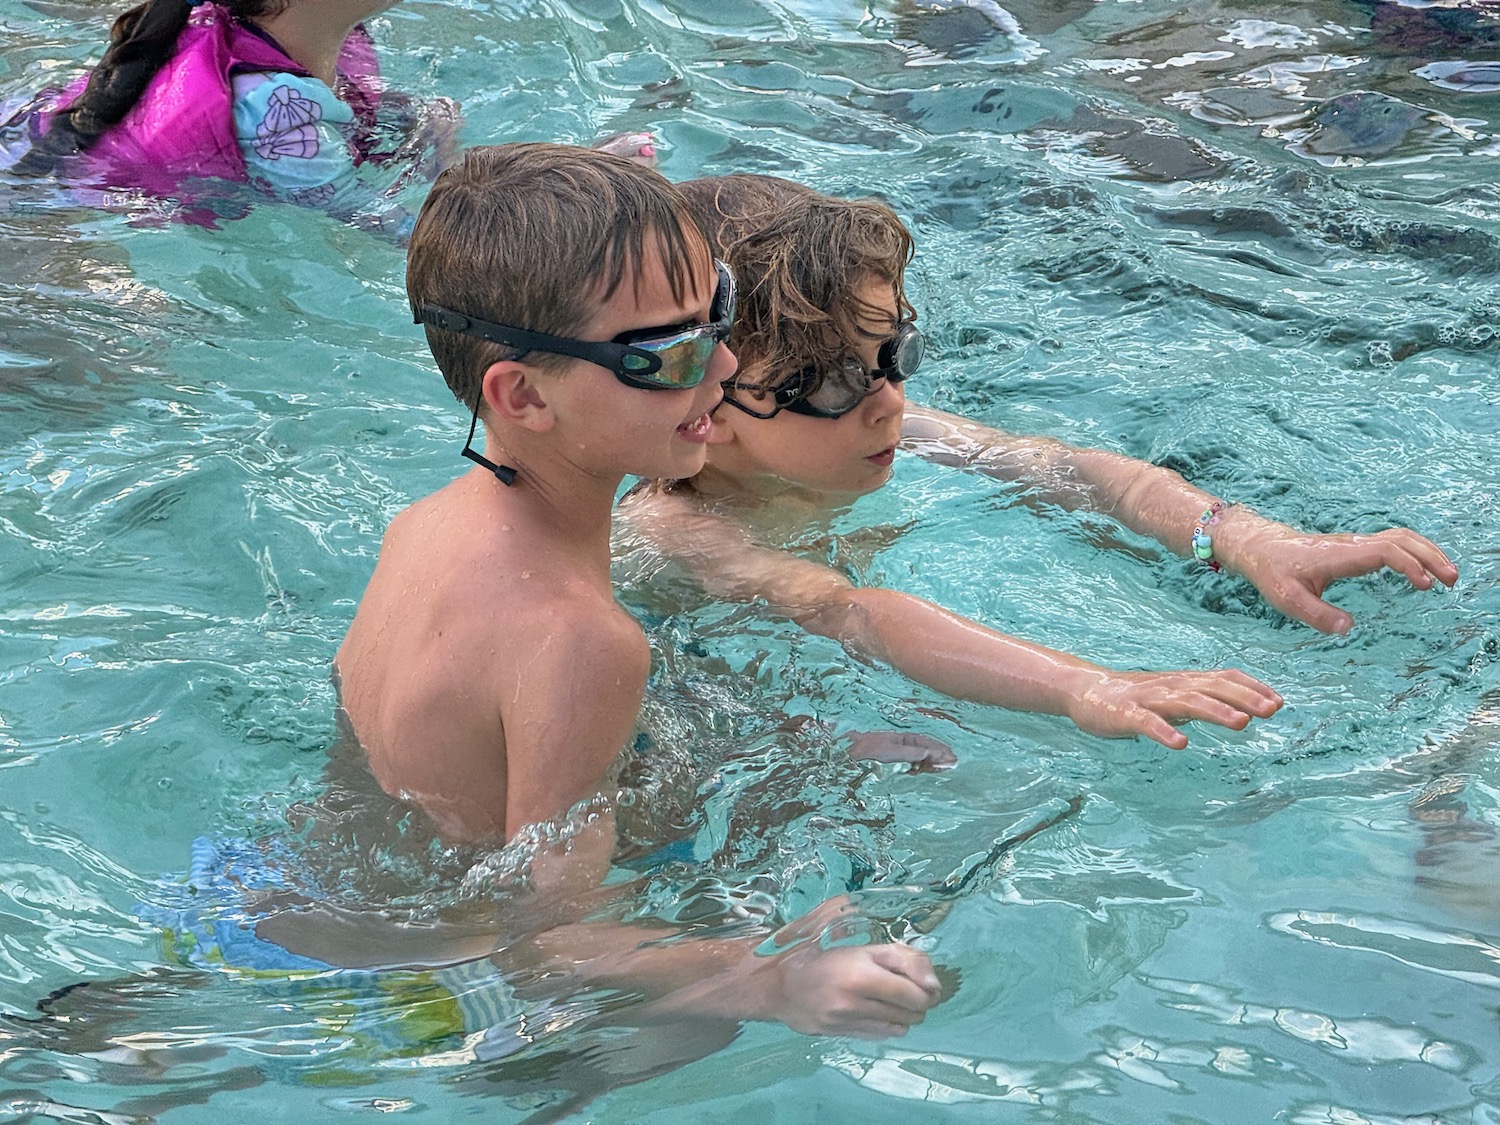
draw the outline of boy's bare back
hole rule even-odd
[[[400,513],[387,530],[376,569],[336,661],[345,708],[381,787],[422,807],[450,840],[503,843],[514,828],[541,819],[589,795],[629,736],[648,671],[649,655],[641,630],[613,599],[607,573],[578,555],[573,537],[559,536],[489,475],[475,471]],[[576,695],[586,683],[591,705],[580,707]],[[547,797],[537,799],[543,770]]]

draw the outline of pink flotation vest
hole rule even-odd
[[[86,178],[114,187],[137,188],[154,194],[171,195],[186,180],[213,178],[245,182],[250,178],[234,127],[231,78],[242,73],[283,72],[310,78],[308,72],[268,39],[237,22],[225,8],[213,2],[197,5],[177,41],[174,54],[153,77],[137,103],[121,121],[102,134],[82,156]],[[344,86],[339,92],[366,126],[371,124],[382,95],[378,67],[370,37],[360,26],[345,40],[337,64]],[[44,118],[43,133],[49,128],[57,113],[73,105],[87,84],[87,74],[67,87]],[[363,152],[354,151],[355,163],[362,162]]]

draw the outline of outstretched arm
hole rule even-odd
[[[930,461],[972,469],[1006,481],[1024,481],[1038,488],[1045,498],[1068,508],[1086,507],[1111,517],[1182,555],[1191,555],[1193,531],[1201,516],[1220,501],[1170,470],[1112,452],[1076,448],[1051,439],[1013,435],[941,411],[907,405],[902,446]],[[1354,624],[1350,616],[1321,598],[1332,581],[1391,568],[1421,590],[1456,582],[1458,570],[1439,547],[1411,530],[1399,528],[1372,534],[1319,534],[1302,532],[1262,516],[1239,504],[1223,510],[1211,531],[1214,558],[1221,566],[1248,579],[1275,608],[1322,631],[1344,633]]]
[[[778,1021],[802,1033],[846,1035],[872,1039],[902,1035],[941,1000],[941,987],[927,955],[902,943],[824,945],[825,938],[838,942],[849,924],[859,925],[860,915],[847,897],[830,900],[772,934],[762,928],[742,937],[690,937],[667,930],[596,921],[557,926],[493,955],[502,967],[539,980],[550,990],[563,983],[576,987],[614,987],[640,995],[645,1002],[619,1018],[634,1025],[693,1019]],[[767,955],[756,951],[768,939],[779,952]]]
[[[1199,719],[1241,730],[1254,717],[1268,717],[1281,706],[1281,697],[1243,672],[1116,672],[1064,653],[997,632],[924,599],[891,590],[857,587],[833,568],[756,544],[742,525],[726,517],[690,508],[691,501],[669,495],[644,495],[622,512],[630,524],[688,569],[712,596],[738,601],[762,599],[809,630],[836,639],[857,654],[887,663],[911,678],[953,697],[1010,708],[1065,715],[1082,729],[1107,737],[1145,736],[1176,749],[1188,741],[1173,723]]]
[[[755,951],[766,936],[685,939],[681,934],[604,921],[586,921],[589,900],[610,893],[601,887],[615,844],[614,818],[607,811],[596,814],[573,840],[541,850],[531,864],[533,897],[524,910],[526,935],[493,955],[502,967],[540,974],[547,987],[608,985],[638,993],[651,1002],[630,1014],[631,1021],[699,1018],[778,1021],[805,1033],[882,1037],[901,1034],[939,1000],[939,985],[926,954],[900,944],[824,948],[821,939],[854,912],[845,900],[833,900],[776,935],[781,954],[763,957]],[[650,661],[639,628],[621,614],[611,625],[596,618],[560,622],[553,611],[553,638],[513,666],[514,682],[502,686],[508,765],[507,833],[511,838],[527,824],[554,817],[598,789],[636,718]]]

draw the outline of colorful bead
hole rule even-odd
[[[1217,524],[1225,511],[1234,506],[1234,502],[1216,501],[1198,519],[1193,529],[1191,540],[1191,550],[1193,555],[1215,573],[1221,569],[1221,565],[1214,559],[1213,544],[1210,528]]]

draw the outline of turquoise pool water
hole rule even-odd
[[[374,26],[393,83],[465,103],[465,140],[565,139],[651,126],[666,142],[665,172],[774,171],[834,192],[884,194],[918,233],[913,295],[933,347],[911,397],[995,424],[1145,456],[1286,522],[1328,531],[1411,525],[1449,549],[1463,573],[1453,592],[1415,593],[1390,576],[1342,582],[1332,594],[1359,622],[1343,640],[1286,622],[1237,582],[1207,574],[1092,515],[1031,508],[1013,488],[901,457],[893,484],[804,541],[859,576],[922,594],[1002,628],[1122,667],[1243,667],[1285,693],[1283,713],[1242,733],[1194,727],[1187,752],[1087,738],[1060,721],[952,703],[750,607],[708,607],[651,580],[654,560],[623,554],[617,578],[651,635],[658,666],[647,710],[666,757],[641,769],[656,806],[685,785],[693,860],[660,869],[628,908],[682,919],[726,901],[787,916],[852,883],[898,925],[929,910],[934,894],[901,889],[974,873],[920,937],[955,984],[949,999],[906,1039],[880,1044],[804,1037],[759,1024],[709,1058],[598,1095],[578,1121],[1500,1122],[1500,672],[1495,509],[1500,480],[1500,93],[1500,24],[1478,4],[1451,10],[1320,0],[1267,16],[1248,4],[1063,0],[991,7],[766,3],[455,2],[408,2]],[[138,979],[171,963],[135,906],[184,869],[195,837],[270,834],[315,794],[334,727],[328,669],[392,514],[458,473],[464,425],[404,313],[399,249],[310,213],[268,205],[216,232],[36,203],[0,218],[0,1012],[17,1017],[74,982]],[[137,1053],[101,1057],[82,1018],[47,1038],[13,1020],[0,1025],[0,1119],[330,1121],[377,1113],[517,1122],[558,1102],[564,1074],[608,1070],[609,1051],[559,1030],[517,1060],[477,1063],[449,1042],[386,1052],[339,1032],[337,1002],[233,978],[179,975],[73,1002]],[[0,98],[56,81],[93,50],[97,7],[68,0],[0,0]],[[936,777],[847,764],[835,735],[894,725],[948,740],[961,765]],[[998,843],[1049,820],[1052,826],[987,862]],[[781,720],[803,713],[827,724],[788,735]]]

